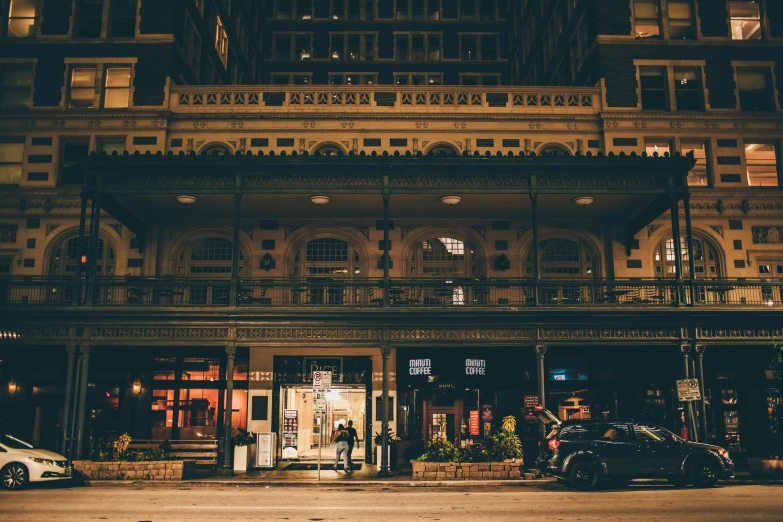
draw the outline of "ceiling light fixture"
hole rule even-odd
[[[312,195],[314,196],[310,196],[310,200],[313,204],[318,205],[323,205],[327,204],[331,201],[331,197],[330,196],[322,195]]]
[[[591,204],[596,200],[593,196],[585,195],[581,195],[583,196],[578,196],[573,198],[573,201],[577,204],[581,206],[587,206]]]
[[[462,201],[462,197],[457,195],[449,195],[445,196],[442,196],[440,199],[441,202],[447,205],[454,205],[458,204]]]
[[[175,197],[177,201],[182,204],[192,204],[196,202],[198,198],[196,196],[190,195],[179,195]]]

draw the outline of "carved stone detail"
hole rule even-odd
[[[123,225],[121,224],[110,224],[109,226],[116,232],[119,237],[123,237]]]
[[[253,239],[254,231],[254,227],[252,226],[243,226],[242,225],[241,230],[245,232],[246,235]]]
[[[477,232],[485,241],[486,239],[486,227],[482,226],[470,226],[470,228]]]
[[[516,232],[517,240],[521,239],[522,235],[523,237],[527,231],[531,230],[532,227],[526,226],[522,226],[517,228],[517,234]]]
[[[369,227],[363,226],[355,226],[354,228],[364,235],[366,239],[370,240],[369,239]]]
[[[416,229],[420,227],[420,225],[414,225],[412,226],[405,226],[401,227],[401,239],[403,239],[411,232]]]
[[[649,239],[656,231],[660,229],[663,225],[656,224],[652,224],[647,226],[647,235]]]
[[[768,226],[751,226],[752,232],[753,244],[779,244],[783,243],[783,226],[775,226],[772,225]]]
[[[60,224],[47,224],[45,230],[45,236],[49,236],[55,230],[60,227]]]
[[[721,238],[724,238],[724,227],[721,225],[709,225],[709,229],[710,228],[716,232]]]
[[[293,225],[291,226],[286,226],[284,230],[284,238],[286,239],[292,234],[298,230],[302,226]]]

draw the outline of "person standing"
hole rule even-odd
[[[346,428],[345,428],[348,434],[348,447],[349,445],[348,454],[348,461],[350,465],[351,470],[353,466],[352,459],[352,453],[354,446],[354,440],[358,448],[360,441],[357,431],[353,426],[353,421],[349,420]]]
[[[335,462],[333,467],[335,471],[337,471],[340,458],[343,454],[344,462],[344,468],[346,471],[350,471],[349,458],[349,443],[348,445],[349,436],[343,424],[339,424],[337,431],[333,434],[332,441],[336,443],[336,453]]]

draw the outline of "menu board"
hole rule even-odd
[[[283,448],[291,447],[296,449],[298,445],[298,410],[293,410],[285,409],[283,417]]]
[[[469,432],[470,436],[479,436],[479,410],[471,410],[469,418]]]

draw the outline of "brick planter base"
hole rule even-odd
[[[749,470],[751,477],[774,478],[783,478],[783,460],[767,459],[760,459],[748,458]]]
[[[450,462],[437,462],[411,461],[414,480],[482,480],[517,479],[521,478],[521,469],[522,461],[510,462],[460,463]]]
[[[172,481],[181,480],[188,477],[192,472],[195,466],[195,461],[170,460],[166,461],[114,462],[73,461],[74,470],[79,472],[85,479],[92,480],[149,480]]]

